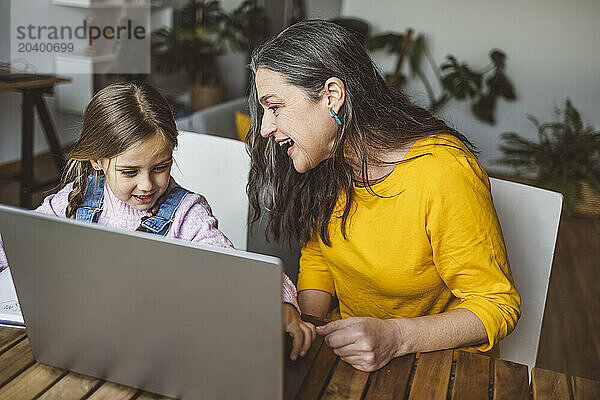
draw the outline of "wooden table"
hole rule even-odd
[[[52,94],[55,84],[70,82],[72,79],[48,75],[20,74],[10,74],[8,70],[0,69],[0,91],[18,91],[22,93],[22,128],[21,133],[22,137],[21,150],[21,171],[19,175],[20,183],[20,193],[19,206],[26,208],[32,208],[31,193],[35,190],[43,188],[58,182],[64,168],[65,162],[61,147],[58,140],[57,135],[43,96],[47,94]],[[36,183],[34,179],[33,166],[34,112],[36,108],[45,134],[58,171],[57,178],[47,182]]]
[[[600,399],[600,382],[578,377],[568,377],[564,374],[537,368],[533,368],[531,387],[526,366],[471,353],[451,350],[409,355],[392,360],[385,368],[370,374],[356,370],[337,358],[327,346],[317,342],[312,352],[312,364],[300,386],[296,399],[434,399],[508,399],[512,400],[527,399]],[[25,331],[19,329],[0,327],[0,399],[143,399],[168,399],[158,395],[37,363],[33,358]]]

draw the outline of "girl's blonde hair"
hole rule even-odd
[[[64,183],[73,181],[73,188],[68,197],[68,205],[65,212],[67,218],[75,218],[77,209],[82,205],[89,176],[98,177],[98,172],[93,169],[90,160],[112,158],[158,134],[175,149],[178,134],[171,107],[163,95],[156,89],[148,85],[138,83],[124,82],[111,84],[98,92],[91,100],[84,111],[82,132],[72,151],[64,175]]]

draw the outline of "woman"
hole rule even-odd
[[[365,51],[350,33],[329,21],[311,20],[293,25],[255,50],[251,59],[252,79],[250,101],[252,128],[248,140],[252,162],[248,189],[256,220],[264,208],[268,216],[267,232],[277,240],[302,243],[299,280],[299,301],[302,312],[324,319],[334,298],[338,297],[341,319],[316,328],[336,354],[359,370],[372,371],[382,367],[393,358],[408,353],[469,346],[472,351],[488,351],[514,328],[519,316],[520,298],[514,286],[499,225],[491,199],[488,176],[472,153],[472,145],[464,136],[423,109],[416,106],[386,84]]]

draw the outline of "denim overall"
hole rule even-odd
[[[150,217],[143,217],[140,225],[137,230],[159,235],[164,237],[169,230],[174,216],[183,198],[189,191],[178,186],[172,189],[167,198],[160,206],[156,214]],[[91,223],[96,223],[102,210],[103,202],[105,175],[99,175],[96,180],[90,179],[86,189],[83,202],[76,212],[76,220]]]

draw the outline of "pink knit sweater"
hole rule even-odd
[[[189,193],[182,200],[174,216],[171,227],[166,237],[184,240],[205,245],[226,248],[232,248],[233,246],[229,239],[218,229],[218,221],[212,214],[211,208],[206,200],[202,195]],[[139,226],[142,218],[147,212],[137,210],[118,199],[112,192],[107,184],[105,184],[103,209],[98,218],[98,224],[128,231],[135,231]],[[56,194],[49,195],[34,212],[66,218],[65,212],[68,202],[68,196],[72,189],[74,183],[69,183]],[[299,310],[296,298],[296,288],[287,275],[283,274],[282,291],[283,301],[292,304]],[[0,236],[0,271],[9,266],[2,244],[2,240]]]

